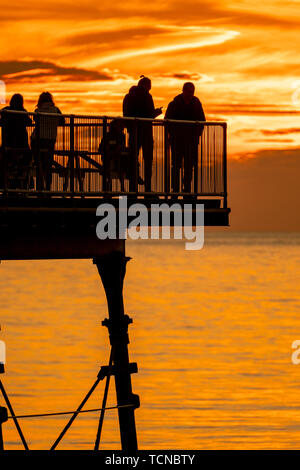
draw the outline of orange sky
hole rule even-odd
[[[179,3],[174,0],[144,2],[131,0],[103,1],[46,0],[42,3],[36,0],[24,2],[13,0],[8,4],[1,0],[1,40],[0,77],[6,83],[8,99],[15,92],[24,93],[27,109],[32,111],[40,91],[49,90],[54,94],[56,102],[63,112],[102,114],[120,114],[123,95],[142,73],[152,78],[152,92],[156,105],[165,107],[174,95],[178,94],[185,80],[193,80],[196,85],[196,93],[202,102],[208,119],[227,120],[229,130],[229,158],[259,157],[259,152],[273,150],[275,155],[283,156],[285,151],[298,149],[300,142],[300,126],[298,114],[300,110],[300,75],[299,48],[300,0],[267,0],[260,2],[217,0],[213,2],[189,0]]]

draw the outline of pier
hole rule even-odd
[[[126,196],[130,204],[142,203],[150,212],[152,204],[164,204],[168,207],[189,205],[195,214],[197,204],[204,204],[204,225],[209,226],[228,226],[230,210],[227,201],[227,127],[225,122],[198,122],[88,116],[62,115],[60,122],[55,115],[26,113],[32,124],[27,126],[28,138],[28,147],[6,146],[3,138],[4,128],[1,129],[0,182],[0,260],[69,259],[92,259],[98,271],[106,293],[108,308],[108,317],[102,323],[108,330],[111,348],[109,365],[101,368],[94,387],[102,380],[107,380],[94,450],[99,448],[101,432],[110,377],[114,375],[122,450],[133,453],[138,447],[134,411],[140,406],[139,397],[132,392],[131,375],[137,372],[137,364],[129,362],[128,347],[128,327],[132,320],[124,313],[123,286],[127,261],[124,238],[99,240],[96,235],[96,227],[99,219],[96,215],[96,208],[101,204],[111,204],[119,211],[120,198]],[[51,449],[55,448],[92,393],[92,387]],[[114,154],[111,146],[115,144],[111,131],[116,124],[122,135],[122,143]],[[45,140],[52,138],[55,128],[55,139],[51,152],[45,146]],[[0,408],[0,428],[7,418],[6,408]],[[145,158],[145,135],[151,148],[151,157]],[[6,111],[17,121],[25,113]],[[5,433],[3,439],[0,431],[0,447],[5,445]],[[185,142],[180,136],[191,136]],[[180,152],[183,164],[178,164]],[[169,225],[174,225],[176,221],[172,218]],[[13,419],[12,409],[8,407]]]

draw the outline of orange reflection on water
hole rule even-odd
[[[132,376],[133,391],[141,397],[141,408],[135,411],[140,448],[147,449],[248,449],[297,449],[300,443],[299,388],[299,368],[291,363],[291,343],[300,336],[299,272],[300,250],[300,235],[208,233],[203,251],[187,253],[182,242],[154,243],[128,242],[127,251],[134,258],[128,265],[125,286],[126,312],[135,319],[130,329],[130,359],[139,365],[139,373]],[[39,261],[33,262],[6,262],[1,265],[1,284],[2,300],[0,316],[8,352],[6,374],[2,377],[17,414],[75,409],[96,378],[99,367],[108,363],[109,349],[107,333],[100,323],[107,313],[104,292],[95,268],[90,261]],[[22,420],[24,433],[33,449],[45,449],[50,447],[67,421],[67,417]],[[80,415],[60,445],[61,449],[92,449],[97,427],[97,413]],[[103,449],[120,448],[116,410],[106,414],[103,432]],[[10,422],[3,425],[6,449],[20,448],[13,426]],[[102,383],[88,404],[88,408],[101,407],[103,388]],[[108,406],[114,405],[116,400],[112,382]]]

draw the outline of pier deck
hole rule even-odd
[[[95,229],[97,224],[96,209],[102,203],[114,205],[118,214],[120,197],[127,196],[127,204],[142,203],[150,211],[153,204],[159,204],[183,206],[188,203],[195,213],[197,204],[204,204],[204,225],[209,226],[228,226],[230,210],[227,206],[227,183],[226,122],[196,122],[86,116],[63,115],[63,122],[53,115],[27,113],[33,123],[27,127],[28,149],[9,146],[5,143],[5,127],[2,123],[0,161],[0,259],[71,258],[88,258],[97,256],[104,251],[100,241],[96,237]],[[149,172],[143,152],[150,154],[147,145],[151,147],[150,156],[152,162],[151,191],[145,185]],[[111,131],[116,120],[124,141],[112,147],[117,139]],[[52,138],[54,132],[56,138],[51,155],[45,146],[45,140]],[[17,123],[23,113],[6,111]],[[186,181],[187,170],[186,163],[189,159],[192,163],[190,169],[190,181]],[[30,163],[25,165],[23,157],[26,152],[30,157]],[[45,175],[45,161],[48,157],[51,162]],[[111,246],[116,245],[117,241],[111,240]],[[169,224],[175,224],[172,217]]]

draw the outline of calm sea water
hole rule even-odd
[[[300,366],[291,364],[292,342],[300,337],[300,234],[248,234],[222,233],[206,233],[205,246],[200,252],[185,251],[182,242],[127,242],[127,254],[133,258],[128,265],[125,286],[125,310],[135,321],[130,327],[130,359],[138,363],[139,373],[132,376],[133,391],[141,397],[141,408],[136,411],[137,429],[140,449],[297,449],[300,445]],[[0,307],[1,337],[7,344],[7,372],[2,378],[17,414],[75,409],[96,378],[100,366],[108,363],[109,347],[107,332],[100,324],[107,313],[105,297],[97,272],[91,261],[73,261],[5,262],[1,264],[1,303]],[[68,418],[64,417],[22,419],[23,431],[32,449],[48,449],[55,440]],[[98,413],[79,416],[60,445],[61,449],[92,449],[95,437]],[[102,449],[120,448],[117,414],[114,410],[107,412],[103,430]],[[13,424],[3,424],[6,449],[21,449]],[[104,386],[102,382],[88,404],[88,408],[101,407]],[[113,406],[116,402],[113,380],[108,405]]]

